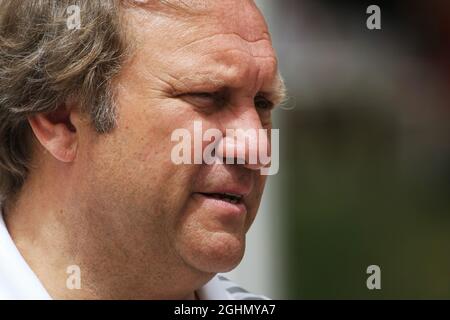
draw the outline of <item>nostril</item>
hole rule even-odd
[[[226,129],[226,136],[219,141],[214,149],[214,157],[223,163],[228,164],[238,164],[252,170],[258,170],[266,166],[270,161],[271,146],[270,141],[267,136],[267,130],[261,129],[255,130],[257,129]]]

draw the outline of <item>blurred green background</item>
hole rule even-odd
[[[312,0],[261,0],[256,2],[265,14],[279,58],[280,68],[288,89],[289,99],[276,114],[276,127],[280,128],[281,142],[280,172],[268,196],[278,204],[266,214],[279,223],[279,242],[273,251],[273,259],[283,261],[277,270],[276,283],[281,289],[267,294],[277,298],[302,299],[407,299],[450,299],[450,1],[441,0],[421,1],[391,1],[387,2]],[[381,10],[381,30],[368,30],[366,8],[371,4],[378,4]],[[374,264],[381,267],[381,290],[367,290],[367,266]],[[273,236],[266,233],[258,238]]]

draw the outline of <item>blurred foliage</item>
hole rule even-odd
[[[425,167],[431,162],[415,163],[410,168],[399,154],[401,147],[401,131],[394,115],[375,107],[360,107],[371,100],[354,101],[349,96],[348,100],[317,101],[317,105],[293,111],[286,125],[286,136],[291,138],[285,144],[283,157],[288,163],[289,172],[284,182],[286,190],[283,201],[286,205],[287,219],[288,277],[289,297],[306,299],[313,298],[450,298],[450,224],[449,177],[437,174],[434,178]],[[366,286],[366,268],[373,264],[380,265],[382,290],[368,290]]]
[[[450,21],[450,2],[442,0],[380,1],[382,30],[371,31],[366,28],[366,8],[372,1],[286,0],[276,2],[259,0],[265,3],[266,13],[291,99],[280,115],[281,184],[282,212],[285,234],[283,250],[286,262],[286,298],[305,299],[321,298],[332,299],[363,299],[450,298],[450,103]],[[367,290],[367,266],[373,264],[381,267],[381,290]]]

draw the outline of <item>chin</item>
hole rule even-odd
[[[227,272],[233,269],[239,264],[243,257],[245,249],[245,235],[237,235],[225,232],[206,232],[200,235],[196,234],[191,234],[178,243],[178,253],[189,266],[199,271],[206,273],[216,273]]]

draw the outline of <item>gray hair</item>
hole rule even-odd
[[[40,113],[45,113],[54,111],[70,98],[75,98],[82,112],[88,114],[97,133],[106,133],[113,129],[116,123],[114,100],[114,93],[111,86],[112,79],[118,73],[126,52],[125,41],[120,27],[119,0],[0,0],[0,201],[6,200],[20,189],[28,173],[31,154],[31,130],[27,118]],[[68,14],[66,10],[71,5],[79,6],[82,20],[81,29],[68,30],[67,22]]]

